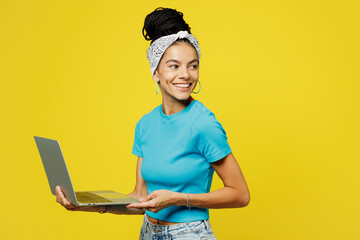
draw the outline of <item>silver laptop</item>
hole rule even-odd
[[[72,184],[62,152],[59,142],[51,139],[34,136],[42,161],[48,180],[52,194],[55,195],[55,189],[58,184],[64,193],[71,203],[78,206],[93,205],[113,205],[128,204],[136,202],[140,202],[136,199],[117,192],[109,190],[99,191],[87,191],[75,192]]]

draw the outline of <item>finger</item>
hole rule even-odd
[[[147,197],[143,197],[145,198],[141,198],[139,199],[140,203],[148,201]]]
[[[143,198],[139,199],[140,203],[146,202],[150,201],[155,198],[155,195],[153,194],[151,194]]]
[[[62,205],[62,200],[57,192],[56,197],[56,202]]]
[[[142,203],[134,203],[127,205],[127,207],[132,208],[143,208],[154,207],[152,203],[150,202],[144,202]]]
[[[61,196],[62,194],[60,186],[57,186],[55,191],[56,193],[56,202],[60,203],[61,205],[62,203],[62,197]]]
[[[70,202],[66,197],[64,192],[62,191],[60,187],[58,188],[59,190],[59,197],[62,203],[66,204],[70,204]]]
[[[58,202],[62,205],[66,204],[67,200],[66,202],[66,199],[62,193],[63,192],[58,192],[57,197],[57,202]]]
[[[148,201],[156,197],[156,191],[153,192],[146,197],[146,198]]]
[[[131,203],[133,204],[126,205],[126,207],[131,208],[144,208],[142,204],[143,203]]]
[[[140,203],[147,202],[153,199],[153,197],[146,196],[146,197],[139,199]]]
[[[57,197],[63,196],[63,193],[60,186],[57,186],[55,190],[56,196],[59,196]]]
[[[155,208],[147,208],[147,211],[150,211],[156,213],[161,209]]]
[[[60,187],[58,186],[56,186],[55,190],[55,194],[57,198],[59,197],[60,193]]]
[[[64,193],[60,187],[59,190],[59,194],[60,198],[66,199],[66,197]]]
[[[63,203],[63,206],[68,210],[77,210],[79,207],[75,205],[68,201],[67,201]]]
[[[77,206],[74,205],[67,199],[60,186],[57,186],[56,189],[56,193],[57,199],[56,201],[66,208],[68,209],[69,208],[73,208]]]
[[[61,200],[63,200],[63,205],[66,206],[71,207],[69,206],[74,206],[72,203],[65,198]]]
[[[74,211],[78,209],[79,208],[75,205],[74,205],[67,199],[60,186],[56,186],[56,190],[55,188],[56,194],[56,201],[68,210]]]

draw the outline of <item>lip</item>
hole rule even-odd
[[[173,83],[172,85],[177,89],[180,91],[185,92],[189,90],[192,85],[192,83]],[[182,87],[177,87],[173,84],[190,84],[189,87],[186,88]]]

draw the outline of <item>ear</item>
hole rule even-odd
[[[152,77],[154,81],[159,82],[158,72],[156,69],[154,73],[152,76]]]

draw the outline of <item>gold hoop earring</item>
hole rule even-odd
[[[155,89],[157,95],[159,92],[159,83],[157,80],[155,83]]]
[[[198,79],[199,87],[200,87],[198,91],[196,92],[193,91],[194,94],[198,94],[200,92],[201,88],[201,84],[199,80]]]

